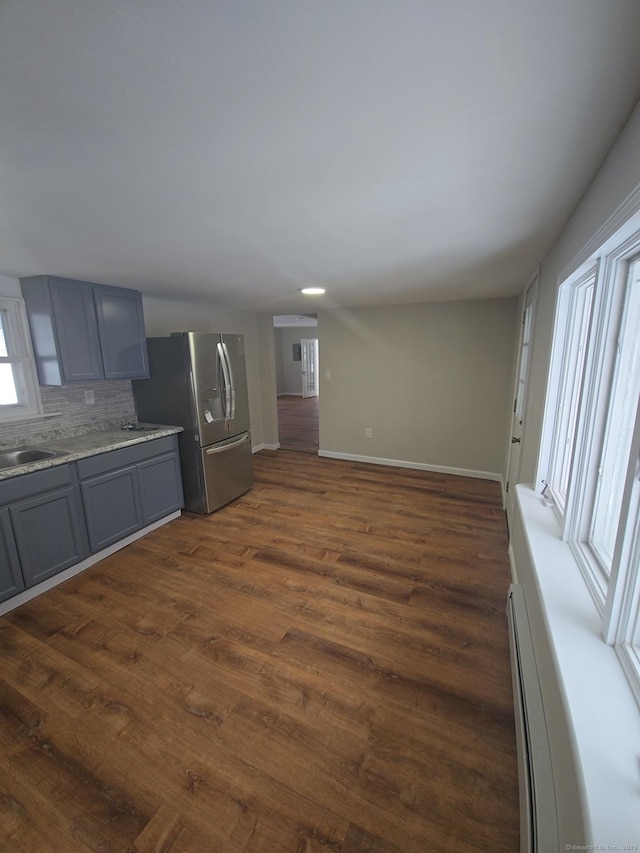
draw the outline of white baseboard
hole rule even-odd
[[[181,516],[182,511],[178,510],[168,515],[95,554],[42,582],[22,592],[8,600],[0,604],[0,616],[31,600],[44,592],[53,588],[87,569],[93,565],[165,524]]]
[[[278,442],[273,444],[265,443],[260,444],[252,447],[252,454],[258,453],[262,450],[276,450],[280,448],[280,443]]]
[[[433,465],[408,461],[336,452],[319,450],[317,455],[325,457],[351,461],[428,471],[433,472],[502,482],[502,475],[498,473]]]

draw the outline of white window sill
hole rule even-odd
[[[537,589],[525,588],[525,595],[538,594],[564,702],[568,728],[572,735],[577,777],[587,825],[585,829],[590,844],[603,845],[602,849],[640,850],[640,711],[614,649],[605,643],[601,634],[601,619],[569,546],[561,540],[558,524],[553,511],[531,487],[518,485],[515,490]]]

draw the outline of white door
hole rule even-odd
[[[317,339],[301,339],[302,381],[302,394],[303,398],[317,396],[319,388],[317,367],[318,363],[318,343]]]
[[[517,377],[513,410],[507,473],[506,494],[506,514],[511,527],[514,509],[514,487],[519,482],[520,472],[522,439],[524,434],[528,402],[530,367],[536,293],[537,293],[537,276],[529,286],[525,294],[521,330]]]

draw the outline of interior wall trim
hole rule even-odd
[[[587,261],[632,217],[640,211],[640,183],[634,189],[591,238],[587,242],[578,253],[564,268],[558,277],[558,282],[562,282],[576,271],[581,265]]]
[[[499,473],[477,470],[435,465],[402,460],[329,451],[319,450],[317,455],[325,457],[365,463],[376,464],[402,468],[407,468],[474,478],[496,481],[502,483],[504,477]]]

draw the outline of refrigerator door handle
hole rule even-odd
[[[229,420],[233,421],[235,417],[236,400],[235,385],[231,360],[226,343],[223,340],[222,346],[226,359],[231,392],[231,403]]]
[[[217,349],[223,373],[224,397],[223,396],[224,417],[227,422],[231,419],[232,401],[232,386],[226,354],[222,343],[217,343]]]
[[[237,440],[219,447],[211,447],[206,449],[205,452],[208,455],[212,455],[222,453],[240,445],[248,440],[249,440],[249,434],[245,434],[244,436]]]

